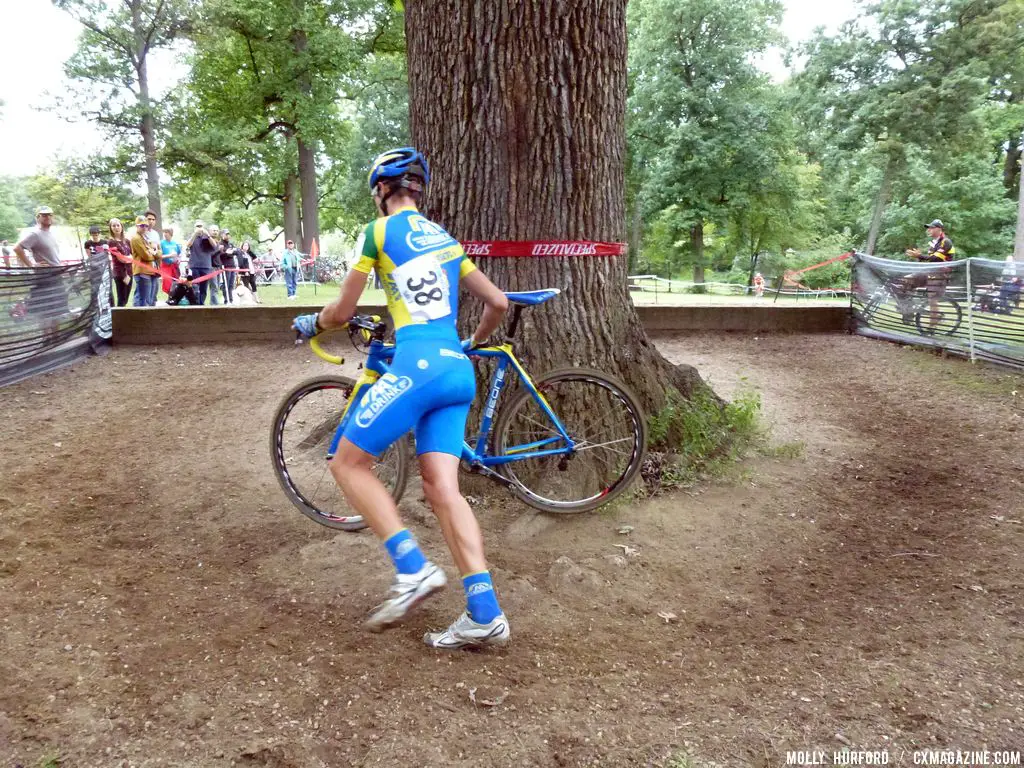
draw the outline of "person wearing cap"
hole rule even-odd
[[[281,265],[284,275],[288,299],[295,299],[297,291],[297,279],[298,271],[301,261],[301,255],[295,248],[295,242],[290,239],[286,241],[286,247],[282,254],[281,261]]]
[[[150,307],[155,306],[157,289],[159,278],[158,266],[159,262],[159,244],[152,241],[148,236],[149,224],[145,216],[137,216],[136,221],[136,232],[130,242],[133,261],[132,270],[135,283],[135,294],[133,307]]]
[[[37,210],[36,219],[37,225],[24,235],[14,247],[15,256],[23,266],[48,269],[62,266],[58,243],[50,230],[53,222],[53,210],[46,206],[42,206]],[[60,272],[35,279],[26,301],[27,311],[40,317],[42,330],[49,340],[56,341],[60,317],[67,312],[67,294],[62,282]]]
[[[908,290],[926,287],[929,302],[931,325],[936,327],[941,320],[941,309],[938,302],[944,296],[951,270],[951,268],[940,268],[933,272],[922,272],[907,276],[904,281]],[[914,247],[906,249],[906,255],[921,262],[934,263],[943,263],[956,261],[956,250],[950,238],[946,235],[943,223],[940,219],[933,219],[925,228],[931,240],[926,253],[922,254],[920,250]],[[901,308],[904,322],[909,322],[912,317],[909,306]]]
[[[20,263],[25,267],[48,266],[58,267],[62,264],[59,254],[59,246],[51,231],[53,220],[53,210],[47,206],[42,206],[37,210],[36,217],[37,226],[28,231],[18,242],[14,247],[14,252]],[[26,251],[32,252],[30,257]]]
[[[181,274],[179,266],[181,261],[182,246],[173,240],[173,227],[165,226],[162,231],[163,236],[159,243],[161,251],[161,278],[162,288],[165,294],[170,295],[173,281]]]
[[[212,239],[203,221],[196,221],[193,233],[185,245],[188,252],[189,265],[194,281],[213,273],[213,257],[219,247]],[[211,304],[217,303],[214,293],[216,287],[210,285],[210,279],[195,283],[200,305],[205,305],[208,291],[211,295]]]
[[[925,254],[915,247],[906,250],[907,255],[920,261],[927,262],[947,262],[956,260],[956,250],[951,240],[945,233],[943,222],[939,219],[935,219],[925,226],[931,241]]]

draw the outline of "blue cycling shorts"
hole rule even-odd
[[[414,430],[418,454],[437,452],[461,456],[468,413],[475,394],[475,378],[473,366],[457,341],[446,339],[410,339],[399,344],[389,372],[382,375],[361,398],[344,431],[344,437],[367,453],[378,456],[405,433]]]

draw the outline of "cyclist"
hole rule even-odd
[[[414,428],[424,491],[463,579],[467,610],[443,632],[425,634],[424,640],[429,646],[445,649],[504,644],[510,637],[509,623],[499,608],[484,555],[482,536],[474,514],[458,488],[458,472],[466,420],[475,392],[474,368],[463,351],[484,342],[498,326],[509,304],[503,293],[469,261],[459,243],[441,227],[422,216],[417,207],[430,177],[427,161],[416,149],[408,147],[388,151],[375,158],[369,174],[369,190],[383,216],[367,226],[361,257],[343,281],[340,297],[316,314],[297,316],[292,326],[306,338],[345,324],[353,315],[371,269],[375,269],[385,289],[389,311],[396,328],[396,352],[388,373],[382,375],[356,405],[330,469],[347,500],[365,519],[386,548],[397,572],[386,599],[371,613],[365,625],[373,632],[401,623],[413,607],[445,586],[444,571],[425,558],[412,534],[402,526],[394,500],[372,471],[375,460],[388,446]],[[483,315],[470,339],[460,343],[456,325],[460,285],[485,303]]]
[[[934,272],[913,274],[904,277],[904,286],[908,292],[915,288],[926,287],[928,295],[932,325],[937,325],[942,317],[938,302],[944,295],[950,272],[950,268],[941,268]],[[932,239],[925,254],[916,248],[906,249],[906,255],[919,261],[934,263],[950,262],[956,260],[956,250],[950,238],[946,235],[942,221],[937,218],[926,226],[927,232]],[[904,309],[904,321],[908,322],[908,315]]]

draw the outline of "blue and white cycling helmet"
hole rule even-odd
[[[400,180],[407,176],[413,176],[421,178],[424,186],[429,183],[430,177],[428,163],[422,154],[413,147],[404,147],[390,150],[379,155],[372,163],[368,178],[369,186],[371,193],[381,180],[395,179]]]

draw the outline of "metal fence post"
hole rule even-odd
[[[967,308],[968,326],[968,337],[970,360],[972,363],[976,362],[974,337],[973,314],[973,302],[971,270],[973,259],[968,257],[966,267]]]

